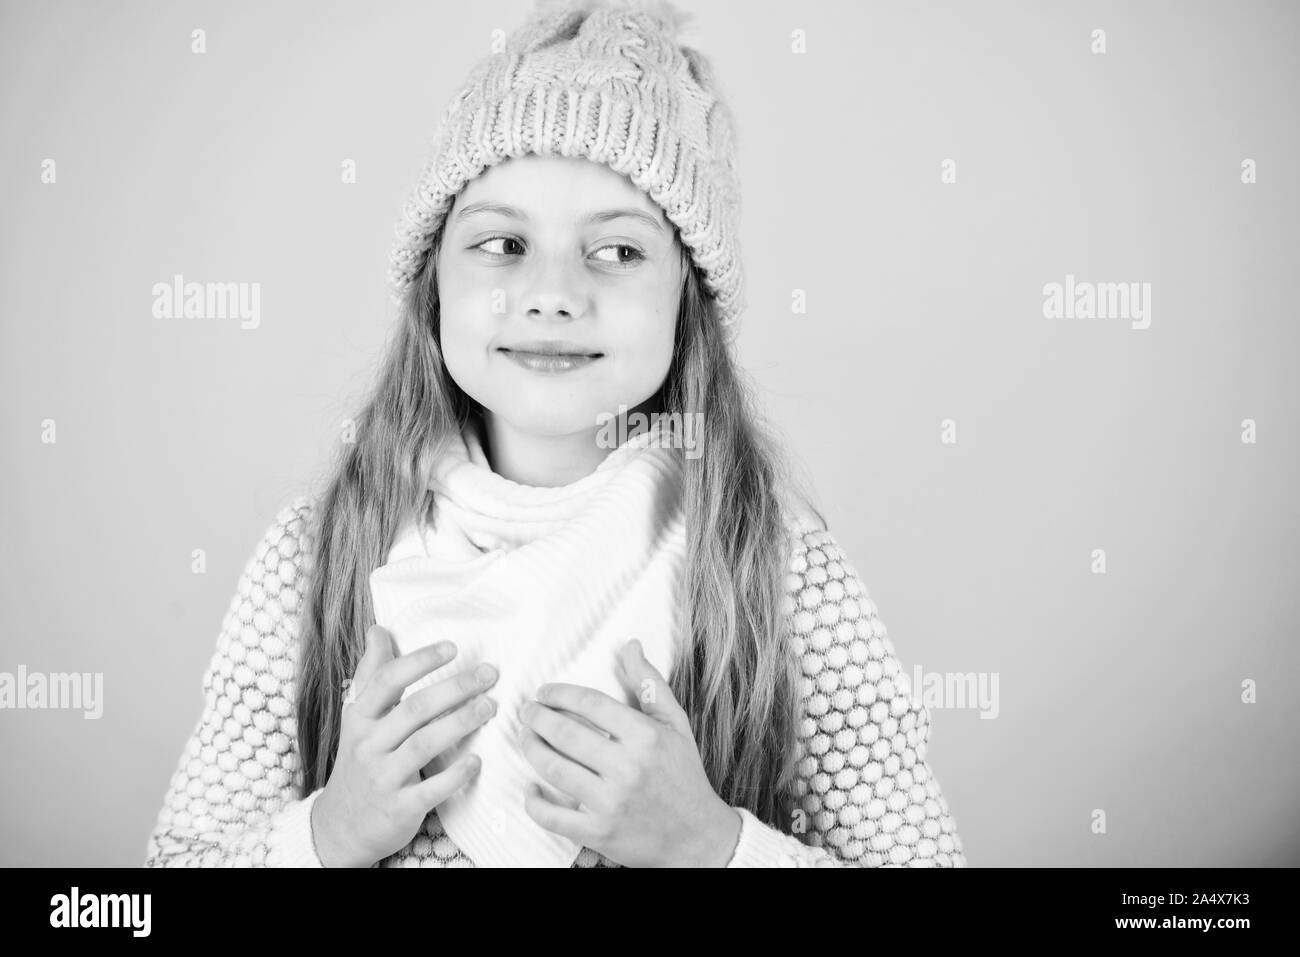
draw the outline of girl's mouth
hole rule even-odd
[[[499,350],[510,360],[531,371],[547,374],[557,374],[575,370],[587,366],[601,358],[603,354],[549,353],[518,351],[503,348]]]

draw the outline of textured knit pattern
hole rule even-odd
[[[734,123],[707,58],[679,42],[678,33],[691,16],[663,1],[542,0],[525,23],[506,39],[502,49],[478,62],[462,88],[442,111],[431,154],[398,220],[389,269],[390,289],[398,303],[427,260],[434,236],[464,184],[507,157],[531,154],[589,158],[623,174],[662,208],[705,277],[706,286],[717,300],[719,319],[727,339],[734,339],[735,321],[744,308],[744,277],[739,245],[740,186],[735,155]]]
[[[966,866],[962,844],[939,784],[925,760],[930,727],[928,711],[915,699],[872,599],[830,532],[802,522],[791,526],[792,550],[786,593],[787,631],[803,672],[798,785],[803,813],[793,837],[767,826],[743,810],[740,839],[730,866]],[[279,512],[243,571],[203,679],[205,706],[179,761],[146,848],[146,866],[321,866],[311,838],[310,810],[320,790],[302,798],[293,700],[298,641],[297,616],[312,560],[309,498],[300,498]],[[468,867],[474,865],[444,833],[434,809],[409,845],[375,865],[384,867]],[[585,847],[574,866],[619,866]]]

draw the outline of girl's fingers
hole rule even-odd
[[[374,624],[366,630],[364,650],[351,679],[345,683],[344,709],[355,705],[359,700],[360,694],[380,665],[394,654],[390,633],[380,625]]]
[[[480,695],[462,706],[426,724],[415,731],[393,752],[392,759],[402,780],[415,776],[437,756],[441,754],[494,716],[496,712],[496,704],[485,696]]]
[[[353,679],[358,693],[382,662],[394,656],[391,635],[382,625],[374,624],[366,631],[364,652],[358,663]]]
[[[581,807],[581,802],[577,799],[557,789],[552,786],[549,793],[545,792],[540,792],[545,799],[573,811],[578,811]]]
[[[388,638],[388,647],[373,674],[361,688],[355,706],[358,712],[364,716],[373,719],[381,718],[398,703],[407,686],[452,659],[456,653],[455,645],[450,642],[441,642],[426,646],[399,657],[392,657],[392,642]]]
[[[591,838],[587,833],[586,823],[587,819],[583,812],[574,810],[550,800],[536,784],[530,784],[525,790],[524,810],[530,817],[548,831],[565,836],[574,841],[583,845],[590,846]]]
[[[424,779],[409,788],[415,800],[426,812],[443,803],[450,795],[473,779],[481,770],[481,759],[476,755],[470,754],[462,757],[445,769]]]
[[[373,741],[384,752],[394,751],[418,729],[474,696],[486,691],[496,682],[497,670],[484,663],[473,669],[447,678],[408,696],[382,718],[375,729]],[[479,671],[486,668],[490,674],[480,676]]]
[[[555,750],[542,737],[525,725],[520,736],[521,750],[525,757],[541,777],[551,786],[580,801],[592,806],[598,804],[602,788],[601,778],[590,770]]]
[[[608,738],[604,732],[579,715],[553,709],[537,703],[532,708],[525,723],[535,733],[543,739],[556,751],[581,764],[601,776],[607,775],[616,765],[620,755],[620,746]]]
[[[646,722],[652,720],[640,711],[614,699],[605,693],[590,687],[559,682],[547,684],[543,698],[538,696],[538,701],[549,707],[566,711],[585,718],[586,722],[619,740],[634,739],[645,730]]]

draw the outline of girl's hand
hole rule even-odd
[[[638,711],[597,690],[572,684],[541,685],[537,692],[537,703],[529,702],[522,710],[522,752],[546,782],[563,792],[567,803],[557,805],[532,785],[525,798],[525,812],[542,827],[592,849],[625,866],[726,866],[740,837],[741,817],[714,792],[703,767],[686,713],[676,701],[665,678],[645,659],[639,641],[626,644],[620,662],[619,678],[642,707]]]
[[[368,867],[405,846],[416,835],[428,813],[479,772],[479,757],[468,754],[444,770],[422,780],[420,771],[435,757],[478,728],[496,712],[496,705],[483,694],[498,677],[491,665],[486,679],[471,671],[447,678],[400,700],[405,687],[454,658],[458,650],[448,641],[395,657],[390,632],[376,624],[368,630],[366,651],[352,680],[360,690],[355,700],[343,708],[338,754],[326,786],[312,809],[312,829],[319,857],[325,866]]]

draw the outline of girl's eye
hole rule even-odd
[[[611,260],[603,260],[612,264],[621,265],[630,265],[644,258],[644,255],[634,247],[626,244],[611,244],[596,251],[601,252],[605,250],[624,250],[631,254],[632,258],[629,260],[624,260],[616,254],[615,258]]]
[[[503,243],[514,243],[518,244],[518,240],[513,237],[505,236],[495,236],[489,238],[478,244],[473,248],[481,248],[489,244],[498,242]],[[507,251],[497,252],[490,250],[484,250],[496,255],[509,255]]]
[[[601,253],[611,249],[615,251],[613,258],[604,258],[600,260],[612,265],[626,266],[634,264],[645,258],[639,250],[629,244],[611,244],[597,249],[596,253]],[[517,254],[517,250],[513,250],[508,244],[512,244],[516,247],[522,247],[522,243],[514,237],[506,236],[494,236],[482,241],[473,248],[480,249],[494,256],[508,256]],[[504,245],[500,251],[485,248],[494,243],[500,243]],[[624,258],[622,253],[626,253],[628,258]]]

